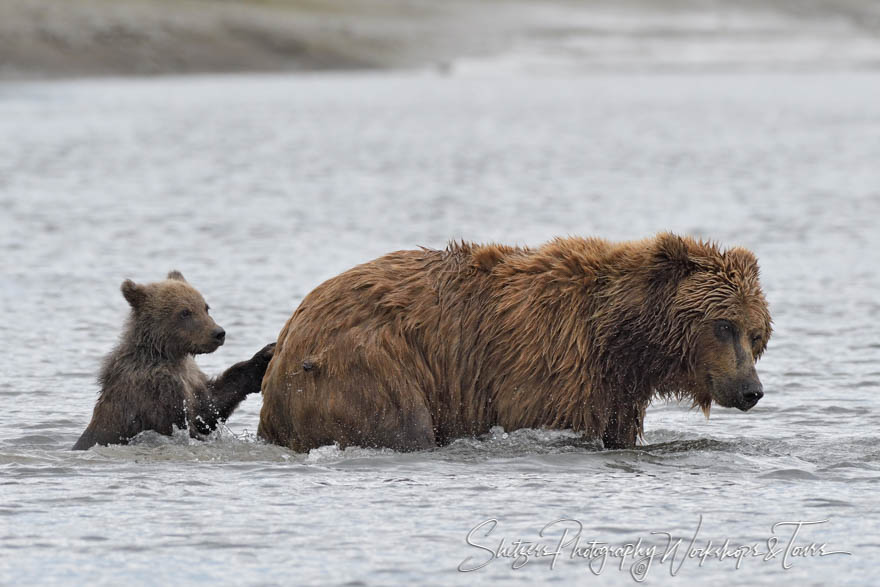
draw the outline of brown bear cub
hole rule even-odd
[[[708,413],[712,403],[747,411],[764,396],[755,366],[771,335],[771,321],[754,254],[742,247],[723,250],[714,244],[666,233],[640,241],[614,243],[599,238],[558,238],[537,248],[455,243],[445,250],[398,251],[353,268],[323,283],[306,296],[280,333],[276,351],[264,378],[259,436],[301,452],[327,444],[391,447],[400,450],[425,449],[501,426],[509,431],[521,428],[572,429],[609,447],[633,447],[642,433],[646,410],[653,397],[687,399]]]
[[[150,430],[171,436],[174,427],[188,430],[193,438],[209,433],[229,417],[238,404],[249,394],[259,392],[262,378],[274,351],[274,343],[267,345],[249,360],[235,364],[217,378],[209,379],[196,365],[193,355],[213,352],[225,342],[225,332],[208,313],[209,308],[201,294],[187,282],[179,272],[172,270],[164,281],[142,286],[126,279],[120,289],[132,310],[119,344],[105,359],[99,377],[101,388],[91,422],[72,449],[85,450],[94,445],[125,444],[140,432]]]

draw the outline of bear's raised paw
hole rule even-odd
[[[274,354],[276,343],[274,342],[265,346],[252,357],[251,361],[255,363],[265,365],[263,366],[268,366],[268,364],[271,360]]]

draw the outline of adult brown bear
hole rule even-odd
[[[589,438],[602,438],[605,447],[632,447],[642,433],[645,410],[653,396],[688,398],[708,414],[711,402],[748,411],[764,394],[754,366],[771,336],[771,322],[754,255],[741,247],[723,251],[713,244],[665,233],[643,241],[616,243],[594,238],[558,238],[536,249],[495,245],[453,244],[443,251],[425,249],[395,252],[347,271],[315,288],[302,302],[279,335],[276,350],[262,383],[263,400],[258,433],[268,441],[302,451],[331,443],[413,450],[442,445],[458,437],[482,434],[497,424],[508,430],[539,427],[572,429]]]

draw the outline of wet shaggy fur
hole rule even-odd
[[[595,238],[558,238],[536,249],[496,245],[454,244],[443,251],[425,249],[394,252],[332,278],[307,295],[279,335],[276,352],[264,379],[259,434],[269,441],[301,451],[332,443],[414,450],[445,444],[456,438],[483,434],[491,427],[574,429],[611,447],[633,446],[642,432],[646,407],[654,396],[688,399],[708,413],[711,402],[747,410],[763,395],[753,364],[764,351],[771,332],[770,316],[758,280],[758,266],[753,253],[739,247],[722,252],[716,245],[668,234],[640,241],[615,243]]]
[[[199,370],[193,358],[195,354],[212,352],[224,343],[225,333],[208,314],[208,307],[200,293],[186,282],[179,272],[173,270],[165,281],[147,285],[139,285],[127,279],[121,289],[132,310],[119,344],[105,359],[99,377],[101,389],[90,423],[73,448],[77,450],[85,450],[96,444],[124,444],[139,433],[149,429],[170,436],[174,427],[189,430],[194,437],[212,432],[220,422],[225,421],[248,394],[260,391],[261,380],[273,353],[274,343],[265,347],[249,360],[235,364],[217,378],[211,380]]]

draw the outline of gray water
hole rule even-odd
[[[557,544],[563,523],[538,536],[543,525],[565,518],[582,523],[581,547],[593,540],[618,547],[639,541],[658,550],[647,572],[647,584],[875,584],[880,542],[878,394],[880,390],[880,229],[880,74],[760,74],[473,78],[371,75],[114,80],[0,85],[0,399],[0,584],[210,584],[215,585],[557,583],[632,585],[635,557],[583,560],[568,546],[551,569],[550,558],[496,559],[472,573],[457,568],[481,565],[502,539]],[[127,310],[118,288],[124,277],[153,282],[175,267],[202,291],[228,335],[226,346],[198,361],[207,373],[216,373],[273,340],[304,294],[333,274],[392,250],[463,239],[535,245],[560,234],[599,235],[614,239],[638,238],[668,229],[751,248],[758,256],[776,330],[758,369],[768,395],[749,413],[715,407],[709,420],[682,404],[654,405],[647,412],[645,445],[632,450],[604,451],[563,431],[502,431],[420,453],[326,447],[300,455],[255,439],[261,398],[251,395],[217,435],[205,442],[146,434],[131,445],[68,451],[92,414],[99,360],[115,343]],[[776,556],[733,558],[683,559],[699,525],[694,549],[725,542],[766,552],[768,537],[779,538]],[[792,528],[774,523],[824,521],[801,529],[794,543],[850,553],[782,558]],[[685,540],[673,558],[660,562],[666,539],[658,531]],[[498,525],[475,533],[469,546],[467,533],[490,518]]]

